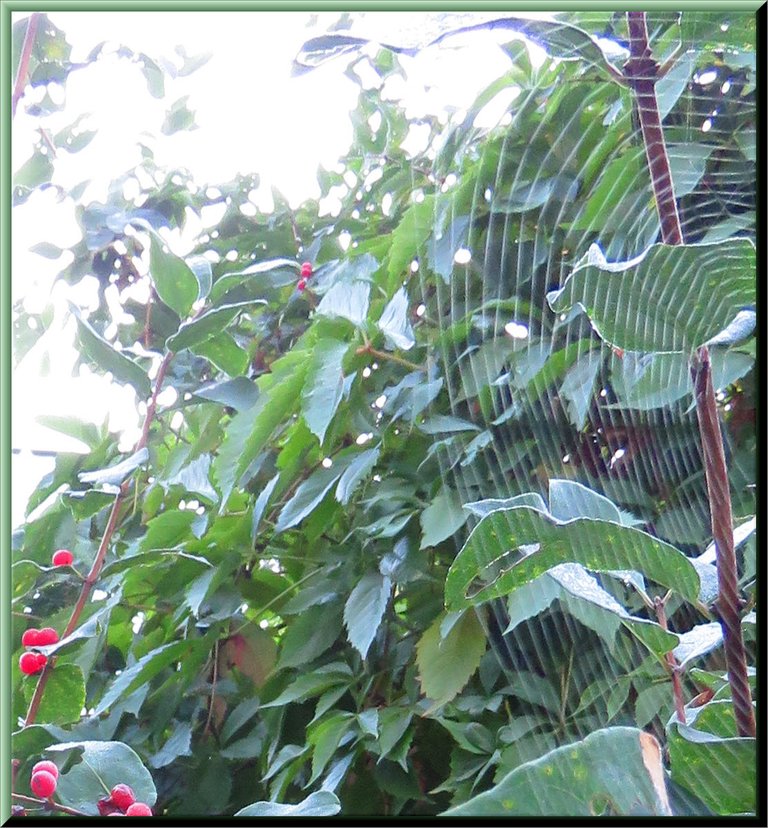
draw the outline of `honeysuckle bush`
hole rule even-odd
[[[75,202],[82,233],[58,279],[71,286],[96,285],[92,304],[70,301],[81,364],[135,390],[146,432],[131,452],[104,426],[48,416],[44,424],[87,444],[88,454],[62,453],[34,493],[12,543],[14,664],[29,626],[57,628],[62,640],[37,649],[49,658],[43,673],[27,677],[14,665],[12,705],[16,793],[28,797],[29,770],[43,758],[59,765],[55,803],[91,815],[114,784],[125,783],[159,815],[452,815],[733,814],[756,811],[755,740],[736,735],[717,614],[717,573],[688,356],[709,342],[728,456],[750,676],[755,672],[754,426],[755,182],[754,14],[648,14],[653,56],[672,67],[656,88],[686,243],[674,249],[658,243],[659,223],[630,90],[616,81],[622,64],[593,33],[623,37],[623,15],[579,13],[558,24],[505,18],[509,67],[465,113],[419,117],[428,149],[409,155],[401,147],[413,123],[387,82],[408,72],[409,57],[460,24],[445,15],[438,34],[397,33],[377,49],[355,27],[307,43],[296,63],[304,72],[330,56],[361,86],[351,147],[336,169],[317,173],[322,195],[340,200],[330,213],[312,199],[293,210],[276,190],[272,211],[243,211],[259,172],[209,187],[185,169],[158,169],[148,139],[140,165],[115,178],[107,203]],[[72,72],[64,34],[45,24],[29,71],[32,85]],[[184,259],[172,254],[166,233],[215,202],[224,212]],[[43,138],[13,186],[16,203],[57,181]],[[50,325],[54,309],[31,313],[14,307],[16,363]],[[505,93],[508,113],[494,128],[474,126],[477,113]],[[161,65],[141,55],[151,94],[162,95]],[[192,114],[179,102],[168,107],[177,129],[190,128]],[[50,565],[60,547],[74,552],[72,567]],[[533,63],[521,31],[548,52]],[[354,66],[364,63],[380,80],[363,83]],[[685,702],[685,723],[676,717],[674,682]],[[296,289],[303,261],[313,268],[304,290]],[[135,200],[122,196],[128,180],[141,188]]]

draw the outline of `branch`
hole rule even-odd
[[[732,516],[728,475],[711,374],[711,366],[707,347],[703,346],[692,356],[690,365],[694,384],[697,415],[702,446],[713,537],[715,544],[719,595],[716,603],[723,632],[727,669],[738,732],[742,736],[754,737],[756,732],[754,712],[747,674],[747,665],[741,625],[737,569],[733,536]],[[683,244],[683,238],[654,85],[659,77],[659,67],[653,58],[649,47],[645,12],[626,12],[630,36],[630,59],[624,64],[624,72],[635,96],[660,224],[663,242],[669,244]]]
[[[692,361],[691,368],[694,383],[697,415],[701,437],[712,530],[716,551],[716,565],[718,581],[718,595],[716,606],[723,632],[726,663],[739,735],[756,737],[756,725],[748,677],[740,614],[741,605],[738,588],[738,574],[733,533],[732,512],[727,470],[712,378],[708,348],[702,345]]]
[[[113,503],[104,533],[95,558],[88,574],[85,578],[81,590],[61,638],[66,638],[77,626],[91,592],[100,575],[113,534],[119,522],[120,511],[130,486],[130,479],[123,482]],[[154,419],[157,405],[157,398],[170,362],[174,354],[168,351],[159,367],[152,396],[147,408],[141,436],[135,447],[134,452],[146,446],[151,425]],[[25,728],[34,722],[42,699],[45,688],[55,662],[55,657],[52,657],[45,666],[36,686],[25,719]]]
[[[55,810],[69,815],[78,816],[88,816],[84,812],[55,802],[51,799],[44,800],[16,793],[12,793],[12,798],[23,803],[45,808],[51,810]]]
[[[662,241],[667,244],[682,244],[683,239],[672,179],[655,91],[655,85],[659,77],[659,66],[652,56],[648,41],[645,12],[627,12],[627,16],[630,38],[630,57],[623,67],[627,82],[634,92],[653,189],[661,226]]]
[[[28,77],[28,68],[39,22],[42,16],[40,12],[35,12],[30,16],[27,27],[23,44],[12,96],[12,118],[15,117],[17,106],[19,101],[23,95],[24,90]]]

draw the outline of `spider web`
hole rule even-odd
[[[625,15],[589,12],[568,16],[568,23],[497,14],[417,15],[366,14],[349,17],[343,30],[309,41],[296,63],[302,69],[379,44],[403,56],[450,46],[453,37],[492,36],[510,57],[510,71],[483,91],[469,111],[456,113],[432,147],[435,193],[415,207],[415,222],[425,224],[407,286],[411,300],[421,302],[424,321],[440,329],[424,394],[448,393],[450,418],[427,406],[419,417],[439,461],[448,516],[463,504],[519,498],[505,505],[534,507],[561,520],[583,517],[585,505],[676,546],[695,562],[702,578],[702,603],[713,601],[708,499],[688,362],[690,344],[659,354],[613,347],[580,305],[555,313],[551,299],[581,263],[625,263],[662,239],[633,93],[616,81],[628,56]],[[510,767],[588,735],[584,711],[598,707],[605,721],[625,722],[631,674],[647,670],[655,660],[622,625],[622,611],[656,620],[641,596],[664,595],[637,572],[599,573],[567,563],[506,596],[484,603],[479,613],[513,694],[537,711],[506,751]],[[755,238],[755,31],[752,13],[648,13],[649,42],[655,59],[668,70],[655,86],[685,244],[711,244],[734,238]],[[750,395],[754,350],[713,346],[713,363],[737,525],[753,514],[754,434],[741,429],[739,417]],[[652,289],[636,323],[637,334],[685,335],[712,297],[678,289],[689,275],[682,269],[678,281]],[[673,711],[670,684],[640,683],[634,706],[637,725],[657,730]],[[478,112],[511,89],[515,93],[502,122],[490,131],[474,125]],[[670,627],[681,633],[702,622],[696,612],[672,599]],[[538,546],[537,536],[523,537],[513,557],[486,573],[489,582]],[[455,535],[459,551],[489,505],[476,507]],[[753,550],[741,560],[742,587],[754,580]],[[679,653],[693,661],[714,647],[691,640],[693,648]],[[538,67],[520,35],[549,53]],[[611,316],[608,302],[593,317]],[[715,655],[707,667],[725,669]],[[627,315],[623,301],[612,312]],[[552,705],[549,690],[563,701]]]

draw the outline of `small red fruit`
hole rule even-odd
[[[19,665],[21,672],[27,675],[32,675],[41,672],[47,662],[47,657],[38,653],[26,652],[20,656]]]
[[[132,789],[128,785],[120,783],[112,788],[110,795],[112,802],[122,810],[125,811],[136,801],[135,795]]]
[[[311,276],[313,271],[311,263],[307,262],[304,262],[301,267],[301,277],[307,278]]]
[[[57,632],[54,628],[49,627],[41,629],[38,633],[37,642],[37,646],[45,646],[57,643],[59,640],[59,636]]]
[[[305,278],[301,278],[298,282],[297,284],[297,288],[300,292],[305,290],[307,282]]]
[[[46,799],[50,797],[55,792],[57,784],[56,776],[44,770],[42,770],[32,774],[30,781],[30,788],[35,795],[41,798]]]
[[[64,549],[60,549],[55,552],[52,557],[52,562],[54,566],[66,566],[71,565],[74,559],[73,553],[71,551]]]
[[[40,630],[34,628],[30,628],[23,633],[21,641],[22,645],[26,647],[33,647],[41,645],[40,638]]]
[[[59,775],[59,770],[56,764],[49,760],[44,760],[39,762],[38,762],[33,766],[32,773],[33,775],[41,771],[44,771],[49,773],[57,779]]]
[[[126,812],[126,816],[152,816],[153,814],[151,809],[146,803],[137,802],[131,805],[130,805]]]
[[[97,801],[97,807],[101,816],[108,816],[114,813],[120,813],[112,801],[111,797],[103,797]]]

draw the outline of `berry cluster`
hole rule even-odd
[[[152,810],[146,803],[138,802],[132,789],[126,784],[120,783],[112,788],[109,796],[99,800],[97,804],[100,815],[105,816],[153,816]]]
[[[59,642],[59,636],[55,629],[47,627],[39,630],[33,628],[27,630],[23,633],[21,643],[26,648],[33,648],[47,646]],[[48,662],[47,656],[41,653],[33,652],[26,652],[21,655],[19,662],[20,671],[25,675],[34,675],[41,672]],[[58,549],[52,556],[52,566],[70,566],[74,560],[74,555],[69,549]]]
[[[34,795],[44,799],[49,799],[56,790],[59,771],[55,763],[51,761],[45,760],[37,763],[33,766],[30,781],[30,788]]]
[[[302,293],[306,288],[308,279],[312,276],[312,266],[310,262],[304,262],[301,266],[300,278],[297,284],[297,289]]]
[[[23,633],[21,641],[22,645],[27,648],[41,647],[57,643],[60,637],[54,628],[47,627],[42,629],[30,628]],[[20,656],[19,666],[22,673],[26,675],[33,675],[42,671],[48,660],[44,654],[35,652],[25,652]]]

